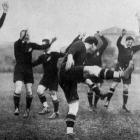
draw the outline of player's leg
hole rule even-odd
[[[23,117],[28,117],[29,115],[30,110],[33,97],[32,90],[32,85],[34,84],[30,83],[26,83],[25,85],[26,91],[26,109],[24,114]]]
[[[67,130],[67,140],[78,140],[78,138],[75,138],[74,132],[73,131],[75,123],[76,118],[79,108],[79,100],[74,100],[76,101],[70,102],[68,103],[69,109],[68,113],[66,117],[66,122],[67,128],[66,132]]]
[[[59,117],[59,103],[57,95],[57,91],[53,90],[50,91],[50,96],[51,94],[53,104],[54,110],[53,114],[48,118],[50,119],[54,119]]]
[[[49,110],[48,102],[47,104],[46,95],[45,97],[44,93],[46,89],[46,87],[44,85],[40,84],[39,84],[37,89],[37,93],[41,103],[42,103],[43,107],[43,109],[38,113],[41,115],[51,112]]]
[[[27,68],[29,67],[25,68],[24,75],[24,80],[26,91],[26,107],[23,117],[25,117],[25,118],[29,116],[29,114],[32,102],[33,97],[32,90],[32,86],[34,82],[33,72],[32,68]]]
[[[127,109],[126,105],[127,105],[128,98],[128,94],[129,84],[124,83],[123,86],[123,104],[122,109],[127,112],[131,112]]]
[[[104,107],[108,108],[110,101],[114,93],[116,88],[121,80],[117,81],[114,81],[111,86],[108,92],[107,93],[107,97],[106,101],[104,105]]]
[[[125,79],[129,78],[129,77],[133,70],[133,64],[129,63],[129,65],[125,71],[115,71],[107,69],[102,69],[101,67],[97,66],[84,66],[83,69],[83,74],[84,78],[89,78],[94,76],[98,77],[102,79],[108,79],[106,80],[112,79],[116,79],[125,78]]]
[[[93,77],[93,79],[92,77],[90,81],[90,79],[86,79],[86,85],[87,83],[90,89],[88,93],[88,96],[89,106],[93,108],[91,109],[94,110],[94,112],[97,106],[97,104],[100,98],[103,99],[106,97],[102,94],[101,95],[100,88],[103,81],[102,79],[95,77]],[[93,92],[95,92],[94,105],[92,104],[93,96]]]
[[[100,94],[101,91],[100,91],[101,84],[100,83],[95,84],[95,86],[93,87],[93,90],[96,93],[94,98],[94,107],[96,109],[97,108],[97,104],[99,100],[101,98],[97,95]],[[99,93],[97,94],[97,93]]]
[[[71,82],[67,82],[67,84],[65,81],[61,81],[60,84],[60,85],[64,92],[66,99],[68,103],[69,108],[68,113],[66,117],[66,126],[67,126],[66,130],[66,134],[67,140],[72,139],[74,139],[74,133],[73,131],[76,118],[79,108],[79,97],[77,93],[77,83],[75,81]]]
[[[13,97],[14,102],[15,110],[14,114],[17,115],[19,115],[19,110],[20,98],[22,89],[23,83],[22,81],[15,81],[15,89]]]
[[[90,79],[86,79],[85,82],[89,87],[89,89],[87,93],[87,95],[89,106],[89,111],[93,111],[93,102],[92,104],[93,98],[93,92],[90,87],[91,86],[94,84]]]

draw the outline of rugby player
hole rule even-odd
[[[19,110],[20,98],[22,90],[22,89],[23,84],[25,84],[26,92],[26,109],[24,114],[23,117],[27,117],[29,116],[30,108],[33,96],[32,93],[32,85],[34,82],[33,74],[32,63],[32,54],[33,50],[44,50],[48,48],[52,44],[44,45],[39,45],[35,43],[32,43],[31,44],[29,35],[28,30],[22,30],[20,33],[20,37],[14,44],[14,52],[16,63],[14,71],[14,76],[13,81],[15,85],[15,89],[13,97],[15,107],[15,111],[14,113],[15,115],[19,115]],[[55,41],[55,38],[54,38],[52,42]]]
[[[0,28],[1,28],[3,24],[6,17],[7,11],[8,13],[8,7],[9,9],[8,3],[4,2],[2,5],[3,11],[3,13],[0,19]]]
[[[131,73],[132,69],[131,62],[128,68],[123,72],[111,71],[113,70],[105,69],[100,68],[102,67],[96,66],[85,66],[83,65],[86,57],[86,53],[93,50],[94,51],[93,47],[94,45],[95,38],[93,37],[87,37],[84,42],[82,41],[77,41],[71,45],[71,46],[68,50],[67,54],[65,55],[63,60],[62,63],[59,64],[59,81],[60,85],[64,92],[66,99],[68,103],[69,108],[68,113],[66,117],[66,127],[67,125],[66,134],[66,139],[68,140],[72,139],[75,140],[78,138],[75,138],[73,131],[74,124],[76,119],[76,117],[79,107],[79,97],[77,93],[77,84],[84,81],[88,78],[92,78],[94,76],[98,77],[102,79],[113,79],[115,78],[120,79],[121,77],[128,78],[130,73]]]
[[[48,118],[52,119],[57,118],[59,115],[59,102],[57,98],[58,84],[58,77],[57,62],[60,57],[64,56],[64,54],[56,52],[52,52],[48,53],[48,48],[43,55],[39,56],[39,58],[35,61],[33,62],[33,66],[37,66],[37,65],[41,64],[43,65],[43,69],[44,73],[42,78],[39,83],[37,90],[38,96],[43,106],[43,109],[38,113],[41,115],[51,112],[49,111],[49,107],[46,98],[44,94],[45,90],[49,89],[51,97],[52,97],[53,107],[54,105],[54,110],[53,114]],[[47,39],[45,39],[41,41],[43,42],[41,43],[46,44],[50,44],[50,41]]]
[[[96,39],[94,44],[95,44],[94,52],[91,52],[93,51],[87,53],[86,58],[85,65],[92,66],[92,65],[96,65],[101,67],[102,65],[102,55],[104,51],[107,47],[108,43],[107,39],[98,31],[94,36],[95,36],[95,40]],[[102,79],[98,77],[94,77],[91,79],[86,79],[86,83],[88,84],[90,89],[89,90],[87,94],[88,98],[89,106],[89,111],[92,111],[96,109],[99,98],[101,97],[101,99],[105,97],[101,96],[100,92],[100,88],[103,82],[103,79]],[[93,98],[93,92],[95,92],[94,102],[94,106],[92,102]],[[97,47],[98,43],[101,46]]]
[[[70,45],[66,48],[65,52],[66,54],[68,50],[71,46],[71,45],[77,41],[81,40],[81,42],[84,38],[86,34],[87,33],[81,33],[77,35],[73,40]]]
[[[121,34],[117,41],[118,53],[118,62],[115,69],[118,70],[120,69],[124,71],[129,65],[129,63],[132,63],[133,59],[132,61],[133,56],[136,52],[140,50],[140,45],[135,46],[133,45],[134,43],[134,38],[131,36],[127,36],[126,38],[126,42],[125,40],[126,47],[121,43],[122,39],[126,34],[127,33],[125,29],[123,29]],[[110,95],[107,98],[105,105],[105,107],[108,107],[111,99],[114,93],[116,88],[121,81],[123,82],[123,102],[122,109],[126,112],[130,112],[126,106],[127,104],[128,98],[128,94],[129,86],[131,83],[131,73],[130,76],[126,79],[123,78],[114,80],[114,81],[111,86],[107,94]]]

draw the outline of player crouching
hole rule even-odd
[[[44,73],[42,79],[41,79],[37,89],[38,96],[43,106],[43,109],[38,113],[41,115],[43,115],[50,112],[48,102],[47,104],[46,96],[44,94],[45,90],[49,89],[49,92],[52,98],[53,106],[54,106],[54,110],[53,114],[48,118],[50,119],[54,119],[58,117],[59,115],[59,102],[57,98],[58,84],[58,75],[57,64],[58,58],[62,57],[63,55],[63,54],[56,52],[48,52],[49,48],[48,48],[43,55],[39,56],[39,58],[32,63],[33,66],[37,66],[37,65],[41,64],[43,65],[43,69]],[[47,39],[43,39],[45,40],[42,40],[42,43],[46,45],[48,44],[52,44],[54,42],[54,38],[51,42]]]

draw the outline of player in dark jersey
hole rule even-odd
[[[59,71],[59,83],[64,92],[65,96],[69,106],[69,110],[66,119],[67,130],[67,134],[66,136],[68,140],[71,139],[76,139],[74,136],[73,130],[74,124],[79,107],[79,97],[77,93],[77,84],[80,82],[82,82],[89,78],[89,79],[94,76],[99,77],[103,79],[111,79],[115,78],[119,79],[122,77],[128,78],[132,70],[132,67],[130,63],[129,67],[123,72],[120,72],[114,71],[107,69],[102,69],[101,67],[97,66],[85,66],[83,65],[86,57],[86,53],[90,51],[95,51],[91,49],[93,49],[95,39],[94,37],[87,37],[84,42],[82,41],[77,41],[71,45],[71,46],[68,50],[68,51],[64,57],[63,62],[58,65]]]
[[[20,97],[23,84],[25,84],[26,90],[26,109],[24,114],[23,117],[28,117],[29,115],[30,108],[32,100],[32,85],[34,81],[33,75],[32,64],[32,51],[35,50],[44,50],[48,48],[52,44],[46,45],[39,45],[35,43],[31,43],[29,39],[29,34],[27,30],[22,30],[20,33],[20,37],[14,44],[14,53],[16,61],[16,63],[14,71],[14,78],[13,80],[15,84],[15,89],[13,98],[14,100],[15,110],[14,114],[17,115],[19,115],[19,109]],[[53,39],[52,43],[56,40],[54,39]]]
[[[120,69],[124,71],[128,66],[130,62],[131,63],[132,63],[132,59],[134,54],[139,50],[140,50],[140,45],[134,46],[133,45],[134,41],[133,37],[129,36],[126,37],[126,47],[121,43],[122,39],[126,34],[126,30],[123,29],[122,32],[121,36],[119,37],[117,41],[118,53],[118,62],[116,66],[116,70]],[[115,80],[114,81],[110,88],[110,89],[107,94],[109,95],[106,101],[105,106],[106,107],[110,106],[109,105],[109,103],[117,86],[122,79],[123,85],[123,102],[122,109],[127,112],[131,112],[127,109],[126,104],[127,106],[128,96],[128,90],[129,86],[131,83],[131,76],[130,74],[129,78],[125,79],[124,78]]]
[[[95,48],[94,52],[91,52],[87,53],[86,58],[85,65],[90,65],[88,66],[95,65],[100,66],[101,68],[102,64],[102,55],[108,44],[108,42],[106,38],[102,35],[100,34],[102,33],[97,32],[95,35],[95,37],[97,40],[95,44]],[[91,79],[86,79],[86,83],[88,84],[90,89],[89,90],[87,94],[88,96],[89,107],[89,111],[92,111],[96,109],[98,101],[100,97],[100,88],[103,82],[103,79],[96,77],[95,77]],[[93,97],[93,92],[95,92],[94,102],[94,106],[92,103]],[[99,45],[98,47],[96,46]]]
[[[4,2],[2,5],[3,11],[3,13],[0,19],[0,28],[1,28],[3,24],[6,17],[6,13],[8,12],[8,7],[9,9],[8,3]]]
[[[69,48],[71,47],[71,45],[77,41],[81,40],[81,42],[84,38],[86,34],[87,33],[81,33],[77,35],[73,40],[70,45],[66,48],[65,53],[67,53]]]
[[[52,98],[53,106],[54,106],[54,110],[53,114],[48,118],[52,119],[57,118],[59,115],[59,102],[57,98],[58,84],[58,75],[57,62],[60,57],[64,56],[65,55],[57,52],[53,52],[47,53],[48,52],[48,48],[43,55],[39,56],[39,58],[35,61],[33,62],[33,66],[35,66],[41,64],[43,65],[43,69],[44,73],[43,76],[40,81],[38,86],[37,91],[41,104],[42,102],[43,107],[42,111],[39,112],[40,116],[41,115],[51,112],[49,110],[47,101],[45,96],[44,93],[45,90],[49,89],[50,92],[49,92]],[[46,43],[47,39],[46,39],[42,41]],[[49,44],[49,39],[48,42]]]

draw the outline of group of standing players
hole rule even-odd
[[[66,140],[76,140],[73,130],[78,110],[79,110],[79,97],[77,91],[77,87],[78,83],[84,83],[89,86],[89,90],[87,94],[89,105],[90,111],[95,110],[99,99],[106,99],[105,107],[108,107],[109,103],[114,92],[116,87],[121,80],[123,81],[123,104],[122,108],[127,112],[129,112],[126,106],[128,98],[128,87],[131,82],[131,74],[134,67],[132,59],[134,53],[140,49],[140,45],[136,46],[133,46],[134,38],[130,36],[126,37],[126,47],[120,43],[125,34],[126,35],[126,31],[122,30],[122,35],[118,38],[117,43],[118,51],[119,49],[118,60],[115,70],[108,69],[106,68],[102,68],[102,55],[107,47],[108,45],[108,41],[99,31],[93,36],[84,37],[86,36],[83,34],[77,36],[64,52],[49,52],[50,47],[56,40],[56,38],[42,40],[42,45],[30,42],[30,36],[28,30],[21,30],[19,39],[14,43],[14,53],[16,62],[14,70],[14,76],[13,80],[15,85],[15,88],[13,98],[15,109],[14,114],[19,116],[20,110],[20,98],[23,84],[25,85],[26,91],[26,108],[23,116],[26,118],[29,116],[31,104],[33,99],[32,86],[34,82],[33,71],[33,67],[34,67],[42,63],[44,72],[37,88],[37,93],[41,103],[43,107],[39,114],[45,114],[50,112],[48,103],[44,94],[45,90],[49,89],[53,104],[54,108],[54,113],[48,118],[53,119],[59,117],[59,102],[57,96],[58,84],[62,88],[68,104],[69,108],[65,121],[66,121]],[[104,79],[109,80],[113,78],[114,82],[110,88],[108,93],[104,94],[101,93],[100,88],[102,84]],[[38,59],[32,62],[32,52],[35,50],[44,50],[44,54],[38,57]],[[3,5],[3,10],[4,12],[0,20],[0,28],[4,21],[6,14],[8,10],[8,6],[5,2]],[[92,103],[93,97],[93,91],[95,94],[94,103]]]

